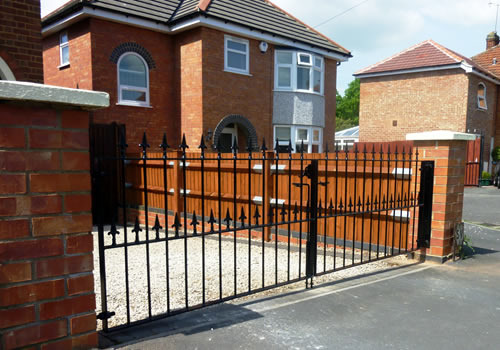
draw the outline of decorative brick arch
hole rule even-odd
[[[156,68],[155,63],[149,51],[137,43],[131,42],[120,44],[120,45],[114,49],[110,57],[110,61],[117,64],[120,57],[125,53],[129,52],[133,52],[138,54],[143,57],[147,64],[150,70]]]
[[[258,143],[257,134],[255,129],[252,123],[245,117],[241,115],[228,115],[220,121],[215,129],[214,134],[213,145],[216,146],[222,131],[229,125],[234,123],[238,125],[247,138],[249,144],[252,150],[258,150]]]

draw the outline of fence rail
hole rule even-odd
[[[259,153],[240,153],[234,144],[232,153],[208,153],[203,138],[197,152],[190,151],[184,140],[177,151],[172,151],[165,138],[160,146],[161,152],[151,152],[144,134],[140,153],[128,153],[124,138],[120,141],[119,157],[103,157],[97,161],[97,168],[110,169],[103,164],[111,162],[116,165],[114,186],[96,190],[104,196],[108,190],[116,190],[118,199],[110,222],[99,223],[102,311],[103,329],[108,330],[108,319],[112,317],[107,304],[106,255],[110,250],[124,254],[125,281],[125,320],[111,325],[126,326],[155,318],[151,297],[154,293],[151,282],[152,261],[158,262],[150,251],[151,247],[164,244],[166,283],[166,308],[156,316],[165,316],[301,280],[312,286],[312,277],[384,258],[416,249],[416,219],[422,202],[417,181],[420,169],[417,149],[387,145],[358,148],[347,152],[337,149],[320,154],[292,153],[291,144],[285,154],[268,150],[264,143]],[[146,277],[143,283],[148,297],[148,312],[135,321],[131,315],[129,277],[129,253],[137,246],[145,248]],[[180,263],[184,266],[180,277],[184,282],[183,290],[172,290],[172,273]],[[201,292],[195,299],[191,289],[192,278],[200,283]],[[200,264],[202,273],[193,277],[188,268],[193,264]],[[169,260],[182,249],[182,262]],[[193,260],[193,248],[200,251],[201,260]],[[180,292],[184,297],[182,302],[173,302]],[[222,282],[226,277],[232,280],[231,287]],[[215,240],[214,247],[206,248],[210,240]],[[223,258],[229,254],[232,259],[229,263]]]

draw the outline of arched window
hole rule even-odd
[[[15,81],[16,79],[13,73],[5,61],[0,57],[0,80],[8,80]]]
[[[149,72],[148,67],[144,59],[138,54],[131,52],[126,52],[118,59],[118,103],[123,104],[139,106],[149,106]]]
[[[487,109],[486,92],[486,87],[483,83],[479,83],[478,85],[477,100],[477,105],[479,109],[483,109],[485,110]]]

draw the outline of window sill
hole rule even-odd
[[[63,69],[70,67],[70,63],[66,63],[66,64],[59,65],[57,68],[60,70]]]
[[[484,112],[487,112],[487,108],[485,108],[477,107],[476,110]]]
[[[237,74],[251,77],[254,75],[249,74],[249,73],[237,71],[228,69],[224,69],[223,71],[225,72]]]
[[[295,93],[299,93],[310,94],[319,96],[324,97],[324,94],[319,93],[310,91],[302,90],[283,89],[282,89],[274,89],[273,92],[284,92]]]
[[[138,104],[129,103],[123,102],[119,102],[115,104],[118,106],[122,106],[135,107],[150,108],[154,108],[151,105],[147,104],[142,104],[144,105]]]

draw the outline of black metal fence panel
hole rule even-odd
[[[106,208],[110,201],[97,201],[97,213],[114,213],[111,222],[97,216],[101,305],[102,312],[98,315],[104,331],[130,326],[301,281],[306,281],[306,287],[313,287],[313,277],[416,250],[417,215],[423,205],[418,194],[420,165],[418,151],[408,148],[384,151],[375,147],[347,152],[337,149],[320,154],[293,153],[292,144],[282,154],[283,146],[276,144],[273,152],[268,150],[264,141],[259,153],[240,153],[235,142],[230,155],[219,152],[208,152],[203,136],[196,152],[189,152],[185,137],[175,153],[164,138],[158,153],[151,152],[145,133],[138,154],[130,155],[124,135],[120,139],[117,157],[101,156],[95,160],[97,170],[108,168],[112,162],[117,170],[116,183],[95,181],[93,192],[107,197],[109,191],[118,189],[116,208]],[[121,301],[110,305],[108,286],[120,284]],[[109,269],[119,269],[121,277],[110,282]],[[131,167],[139,179],[141,184],[134,184],[129,175]],[[151,192],[161,195],[154,206],[150,206]],[[143,303],[142,312],[136,312],[135,302],[140,299]],[[150,185],[151,177],[163,185]],[[144,271],[140,275],[130,273],[132,269]],[[153,165],[158,172],[152,175],[149,167]],[[188,183],[196,187],[191,193]],[[140,191],[140,196],[132,195],[134,191]]]

